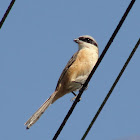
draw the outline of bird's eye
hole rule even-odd
[[[88,38],[85,38],[85,42],[90,43],[92,44],[92,40]]]

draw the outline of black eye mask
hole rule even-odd
[[[80,37],[79,40],[92,44],[96,46],[97,47],[98,47],[97,43],[93,40],[89,38]]]

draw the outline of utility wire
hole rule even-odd
[[[0,22],[0,30],[2,26],[10,11],[15,2],[15,0],[12,0],[4,15]]]
[[[56,140],[59,135],[61,132],[64,126],[72,113],[74,109],[77,104],[77,103],[79,100],[82,94],[86,88],[92,76],[95,72],[98,66],[101,62],[104,56],[109,48],[115,37],[122,25],[127,16],[133,5],[135,1],[136,0],[132,0],[129,5],[120,21],[112,35],[106,46],[101,55],[96,64],[92,70],[89,76],[83,86],[79,92],[79,93],[76,98],[70,109],[64,119],[60,126],[55,134],[53,138],[53,140]]]
[[[96,113],[94,117],[86,131],[81,140],[84,140],[85,138],[89,132],[91,128],[95,122],[98,116],[106,103],[111,94],[115,87],[122,75],[125,69],[133,56],[140,43],[140,37],[139,39],[131,53],[128,58],[120,72],[112,86],[107,95],[102,103],[100,107]]]

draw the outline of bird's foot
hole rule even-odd
[[[77,98],[77,94],[76,94],[73,92],[72,92],[75,97],[74,97],[70,100],[73,101]],[[81,99],[81,96],[79,100],[78,103]]]

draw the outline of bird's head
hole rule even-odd
[[[90,37],[92,36],[86,35],[84,35],[79,37],[75,39],[74,38],[74,42],[78,43],[79,47],[79,50],[85,48],[94,48],[98,49],[98,45],[94,38]]]

